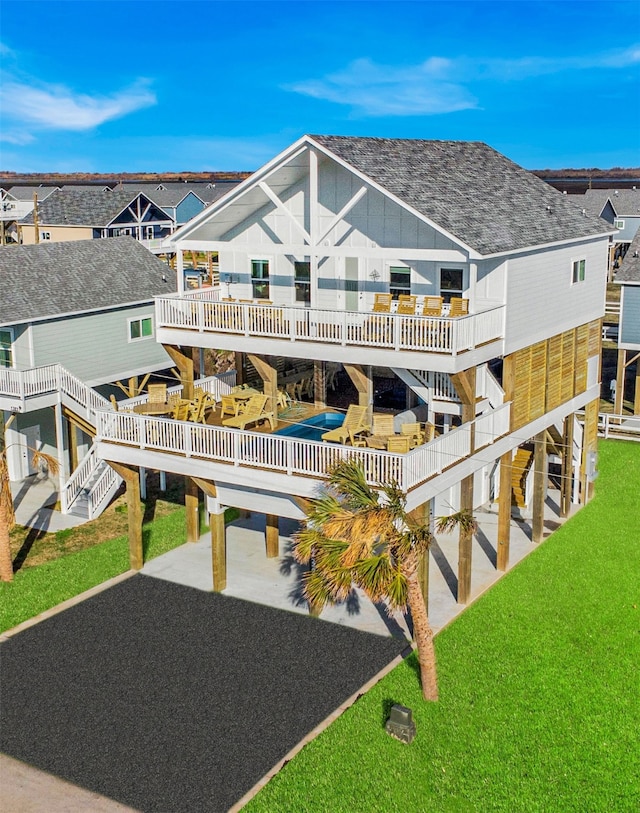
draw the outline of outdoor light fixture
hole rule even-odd
[[[412,710],[399,704],[394,704],[391,709],[389,717],[385,725],[386,731],[393,737],[407,744],[411,743],[415,737],[416,733],[416,725],[412,718]]]

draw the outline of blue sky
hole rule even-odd
[[[256,169],[304,133],[485,141],[526,168],[640,166],[640,2],[589,0],[548,2],[472,0],[396,2],[358,2],[203,0],[51,0],[47,2],[0,0],[0,169],[27,172],[209,171]]]

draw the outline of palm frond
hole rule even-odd
[[[352,510],[358,510],[378,504],[378,493],[366,481],[364,472],[359,464],[353,460],[342,460],[329,472],[329,485],[332,491],[340,496]]]
[[[324,575],[321,571],[314,569],[306,572],[303,576],[303,594],[310,604],[317,606],[320,609],[328,603],[334,603],[338,600],[331,588]]]
[[[380,601],[388,596],[389,585],[394,579],[395,569],[388,555],[384,554],[371,556],[356,563],[352,569],[354,581],[374,602]]]
[[[477,523],[471,512],[467,510],[462,510],[452,514],[449,516],[439,517],[436,522],[436,529],[437,533],[449,533],[457,529],[464,533],[475,533],[477,529]]]

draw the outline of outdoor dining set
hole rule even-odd
[[[435,428],[432,423],[406,422],[401,424],[399,433],[395,433],[395,416],[391,414],[373,414],[370,423],[368,417],[368,410],[367,406],[350,405],[341,426],[323,433],[322,441],[399,453],[407,453],[415,447],[431,441],[435,435]]]

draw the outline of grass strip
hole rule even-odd
[[[129,569],[128,536],[121,536],[81,551],[69,554],[34,567],[19,570],[11,583],[0,583],[0,631],[4,631],[44,611]],[[146,562],[184,543],[185,539],[185,519],[184,508],[180,508],[143,526],[143,542]]]
[[[623,812],[640,810],[640,751],[636,745],[640,722],[640,519],[640,444],[602,441],[595,498],[436,638],[441,701],[428,705],[421,700],[415,657],[401,664],[282,769],[246,808],[247,813],[298,811],[366,812],[421,811],[527,811]],[[412,707],[419,734],[409,747],[389,738],[383,727],[393,702]]]

